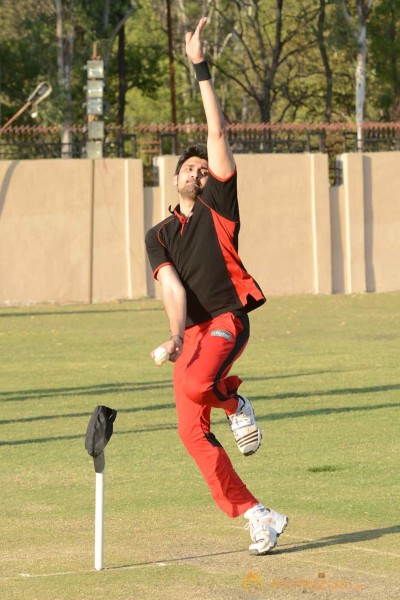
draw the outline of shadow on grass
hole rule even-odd
[[[271,400],[277,400],[293,398],[293,399],[300,398],[305,398],[317,396],[319,397],[354,394],[361,394],[383,392],[395,390],[400,390],[400,384],[386,384],[388,385],[371,386],[359,388],[358,387],[323,390],[304,392],[288,392],[276,394],[272,396],[267,395],[257,396],[252,396],[250,401]]]
[[[145,391],[166,388],[170,388],[172,385],[170,380],[163,380],[158,382],[153,381],[149,382],[141,382],[137,384],[130,382],[126,383],[104,384],[89,386],[37,389],[21,391],[19,390],[13,392],[9,391],[0,392],[0,402],[9,402],[30,400],[34,400],[44,398],[52,398],[70,396],[94,396],[110,394]]]
[[[59,441],[83,439],[85,437],[85,433],[80,434],[76,434],[56,436],[40,438],[36,438],[21,440],[0,441],[0,446],[16,446],[20,445],[53,442]],[[177,430],[176,424],[166,424],[164,425],[157,425],[153,427],[151,426],[145,428],[128,430],[126,431],[113,431],[114,436],[124,434],[135,434],[156,432],[166,430]]]
[[[286,554],[309,550],[317,549],[329,546],[349,544],[359,543],[380,538],[386,535],[399,534],[400,532],[400,525],[384,528],[374,529],[356,532],[335,535],[322,538],[318,540],[302,542],[296,546],[287,548],[281,547],[276,550],[273,554]]]
[[[132,383],[134,382],[101,384],[89,386],[35,389],[30,390],[0,391],[0,402],[8,402],[32,400],[47,398],[71,396],[89,396],[144,391],[155,389],[172,388],[172,380],[167,380]],[[352,394],[358,394],[382,392],[400,389],[400,384],[387,384],[389,385],[371,386],[360,388],[346,388],[300,392],[288,392],[276,394],[252,396],[251,401],[259,401],[266,400],[270,401],[283,399],[298,398],[307,398],[317,396],[330,396]],[[306,372],[260,377],[250,377],[246,379],[249,381],[266,381],[278,379],[285,379],[322,374],[327,371],[314,371],[312,372]]]
[[[163,311],[163,307],[151,307],[145,308],[106,309],[100,309],[90,310],[90,309],[58,311],[54,310],[49,311],[25,312],[21,312],[15,313],[11,312],[0,312],[0,318],[27,317],[39,317],[56,316],[58,315],[63,316],[87,314],[112,314],[117,313],[146,312]]]
[[[285,548],[281,547],[274,551],[268,558],[269,559],[274,555],[291,553],[322,548],[328,546],[351,544],[377,539],[383,536],[400,533],[400,526],[387,527],[387,528],[367,530],[362,531],[335,535],[313,541],[308,541],[294,547]],[[248,553],[248,548],[235,550],[212,553],[193,555],[142,562],[116,566],[106,567],[105,570],[109,570],[128,569],[143,566],[165,564],[183,561],[200,559],[233,554],[239,554]]]
[[[296,418],[334,414],[338,414],[352,412],[360,412],[385,409],[386,408],[396,408],[400,407],[400,402],[395,403],[389,403],[370,405],[327,408],[312,409],[308,410],[292,412],[285,412],[267,415],[257,416],[257,421],[267,421],[280,420],[290,418]]]
[[[10,424],[31,422],[62,419],[69,418],[91,417],[92,412],[81,412],[79,413],[68,413],[60,415],[47,415],[32,417],[23,417],[18,419],[0,420],[0,425],[6,425]],[[131,413],[153,411],[169,409],[175,409],[175,403],[165,403],[163,404],[149,405],[142,407],[135,407],[123,409],[118,408],[118,413]]]
[[[266,415],[257,417],[257,421],[265,421],[280,420],[324,415],[327,414],[336,414],[353,412],[379,410],[387,408],[395,408],[400,407],[400,403],[384,403],[386,404],[359,406],[360,407],[346,407],[308,410],[295,412]],[[0,441],[0,446],[9,446],[40,443],[45,443],[55,441],[80,439],[84,437],[84,433],[76,435],[71,435],[40,438],[21,440]],[[176,423],[169,423],[162,425],[158,425],[123,431],[114,430],[114,435],[125,435],[147,433],[168,430],[177,430]],[[173,408],[175,404],[165,404],[161,405],[154,405],[141,408],[123,409],[118,411],[127,413],[132,412]],[[213,425],[218,424],[226,424],[226,419],[213,420]],[[92,413],[74,413],[74,417],[90,416]],[[60,418],[58,415],[40,418]],[[26,418],[27,421],[39,418]],[[68,415],[62,415],[63,418]],[[7,422],[12,423],[13,421]]]
[[[172,378],[167,380],[135,383],[131,382],[102,384],[90,386],[35,389],[30,390],[0,391],[0,402],[7,402],[33,400],[45,398],[72,396],[88,396],[143,391],[164,388],[172,388]],[[315,371],[317,372],[300,373],[296,373],[285,375],[278,375],[263,377],[246,378],[250,381],[258,381],[275,379],[290,378],[324,373],[324,371]]]
[[[212,553],[193,555],[173,558],[161,559],[151,561],[121,565],[112,566],[103,568],[105,571],[114,570],[124,569],[128,569],[136,567],[154,565],[159,565],[189,560],[194,560],[204,558],[220,556],[243,553],[248,551],[246,547],[246,549],[234,550]]]
[[[152,390],[173,389],[170,379],[158,382],[143,382],[137,385],[132,383],[118,384],[107,384],[94,386],[27,390],[23,392],[0,392],[0,402],[9,402],[61,396],[96,396],[110,394],[147,391]],[[251,398],[252,402],[257,401],[293,398],[305,398],[317,396],[329,396],[364,393],[373,393],[400,389],[400,384],[389,385],[360,388],[347,388],[336,390],[305,392],[293,392],[268,396],[255,396]],[[354,407],[337,407],[262,415],[258,414],[257,421],[279,420],[287,418],[297,418],[305,416],[323,415],[346,412],[372,410],[399,406],[399,403],[388,403],[378,405]],[[91,415],[90,411],[89,412],[73,413],[24,417],[18,419],[0,420],[0,425],[70,418],[77,418]],[[175,407],[174,403],[159,404],[128,408],[118,408],[119,413],[132,413],[171,409]],[[225,422],[225,420],[213,420],[214,424]],[[292,373],[292,377],[297,376]]]

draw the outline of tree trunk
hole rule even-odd
[[[103,15],[102,19],[103,23],[103,29],[105,30],[107,29],[109,25],[110,5],[110,0],[105,0],[104,2],[103,11]]]
[[[169,69],[170,75],[170,83],[171,105],[171,113],[172,121],[173,125],[177,125],[176,93],[175,76],[174,56],[173,41],[172,17],[171,14],[171,5],[170,0],[167,0],[167,20],[168,42]]]
[[[261,97],[258,103],[261,123],[270,123],[271,119],[270,102],[269,100]]]
[[[364,120],[364,110],[366,86],[366,23],[361,28],[359,40],[359,46],[357,54],[356,69],[356,95],[355,99],[356,107],[357,143],[357,150],[361,152],[363,149],[363,131],[362,127]]]
[[[357,138],[357,151],[363,151],[363,133],[364,109],[366,90],[366,69],[367,47],[367,20],[372,8],[373,0],[357,0],[356,4],[358,16],[357,24],[350,15],[346,4],[346,0],[342,0],[342,4],[345,17],[347,21],[350,25],[357,42],[357,54],[355,76],[355,105]]]
[[[117,56],[118,66],[118,81],[119,85],[118,102],[118,107],[117,124],[122,127],[124,126],[124,120],[126,101],[126,90],[127,86],[126,81],[126,72],[125,49],[125,27],[123,26],[120,30],[118,34],[118,52]]]
[[[58,73],[58,79],[63,108],[63,122],[61,138],[61,158],[72,158],[72,135],[71,131],[72,121],[72,80],[71,75],[73,54],[74,32],[72,24],[66,39],[64,36],[63,11],[62,0],[55,0],[56,16],[57,57]]]
[[[329,59],[326,47],[324,35],[325,15],[326,0],[320,0],[320,5],[318,18],[317,37],[318,46],[323,64],[325,75],[325,80],[326,84],[325,88],[326,92],[325,99],[325,120],[328,124],[331,120],[332,112],[332,98],[333,82],[332,71],[330,67]]]

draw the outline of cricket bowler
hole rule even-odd
[[[173,383],[178,419],[178,432],[181,440],[200,470],[218,507],[232,518],[242,516],[246,519],[251,539],[250,554],[267,555],[275,546],[288,521],[287,516],[264,506],[249,490],[236,472],[226,452],[210,429],[211,409],[224,411],[240,452],[247,457],[259,450],[261,435],[250,400],[237,392],[242,381],[238,376],[229,374],[233,364],[243,352],[249,339],[249,312],[264,304],[265,297],[259,286],[244,267],[238,254],[238,238],[240,223],[237,193],[237,173],[233,155],[228,142],[221,108],[212,84],[210,72],[203,53],[201,35],[208,18],[201,18],[194,33],[186,33],[186,53],[194,68],[199,85],[207,123],[207,146],[190,146],[180,157],[176,167],[175,180],[179,202],[167,218],[146,233],[146,248],[154,276],[161,285],[163,302],[170,326],[170,339],[161,344],[153,356],[161,364],[166,358],[174,363]]]

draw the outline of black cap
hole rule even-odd
[[[117,411],[101,405],[96,407],[91,417],[87,428],[85,440],[85,447],[87,451],[92,457],[96,458],[104,449],[112,435],[113,431],[113,423],[117,415]]]

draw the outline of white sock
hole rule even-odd
[[[245,512],[243,516],[247,519],[251,519],[254,513],[255,512],[259,510],[265,509],[264,505],[260,503],[258,503],[258,504],[249,509]]]

